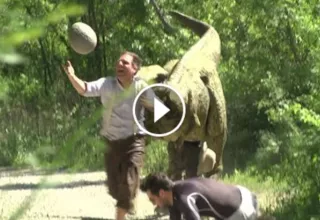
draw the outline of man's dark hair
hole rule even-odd
[[[159,195],[160,188],[166,191],[170,191],[172,189],[173,185],[173,181],[167,177],[168,176],[163,173],[152,173],[154,174],[149,174],[144,180],[143,178],[141,185],[140,183],[140,188],[142,192],[146,192],[146,191],[150,190],[151,193],[155,195]]]
[[[127,54],[133,57],[133,64],[136,66],[137,72],[139,71],[142,65],[142,59],[135,53],[130,51],[126,51],[122,54]]]

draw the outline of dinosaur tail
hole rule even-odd
[[[190,29],[200,37],[201,37],[207,32],[210,27],[208,24],[196,19],[186,15],[177,11],[171,11],[168,13],[177,19],[181,24]]]

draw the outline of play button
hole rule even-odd
[[[179,129],[183,122],[186,114],[186,109],[184,101],[182,97],[177,90],[165,84],[153,84],[146,87],[139,92],[134,100],[132,112],[135,123],[138,127],[140,131],[151,136],[156,137],[164,137],[170,135]],[[149,110],[145,108],[145,112],[141,114],[141,104],[146,102],[146,103],[152,104],[153,108]],[[157,96],[151,95],[155,93]]]
[[[162,102],[157,99],[159,98],[154,98],[154,123],[156,122],[170,111],[170,109],[165,106]]]

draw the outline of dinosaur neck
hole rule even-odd
[[[186,28],[189,29],[198,35],[200,39],[190,47],[188,51],[183,55],[178,63],[177,63],[169,74],[169,79],[172,84],[180,84],[181,86],[181,81],[187,80],[192,81],[193,76],[199,78],[204,69],[209,68],[214,68],[218,65],[220,58],[221,47],[220,39],[219,35],[214,28],[206,23],[181,13],[177,11],[171,11],[170,14],[177,20]]]

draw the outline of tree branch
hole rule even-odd
[[[289,45],[292,52],[294,56],[295,61],[298,63],[300,63],[300,59],[298,53],[297,47],[296,46],[296,42],[292,28],[290,24],[289,18],[287,20],[287,22],[286,29],[288,37],[289,37]],[[285,12],[287,16],[287,17],[289,17],[289,14],[288,10],[289,9],[285,8]]]
[[[176,31],[168,22],[165,17],[158,5],[157,6],[156,0],[150,0],[150,1],[152,5],[155,9],[156,13],[161,21],[164,27],[165,34],[166,33],[170,35],[174,35]]]

